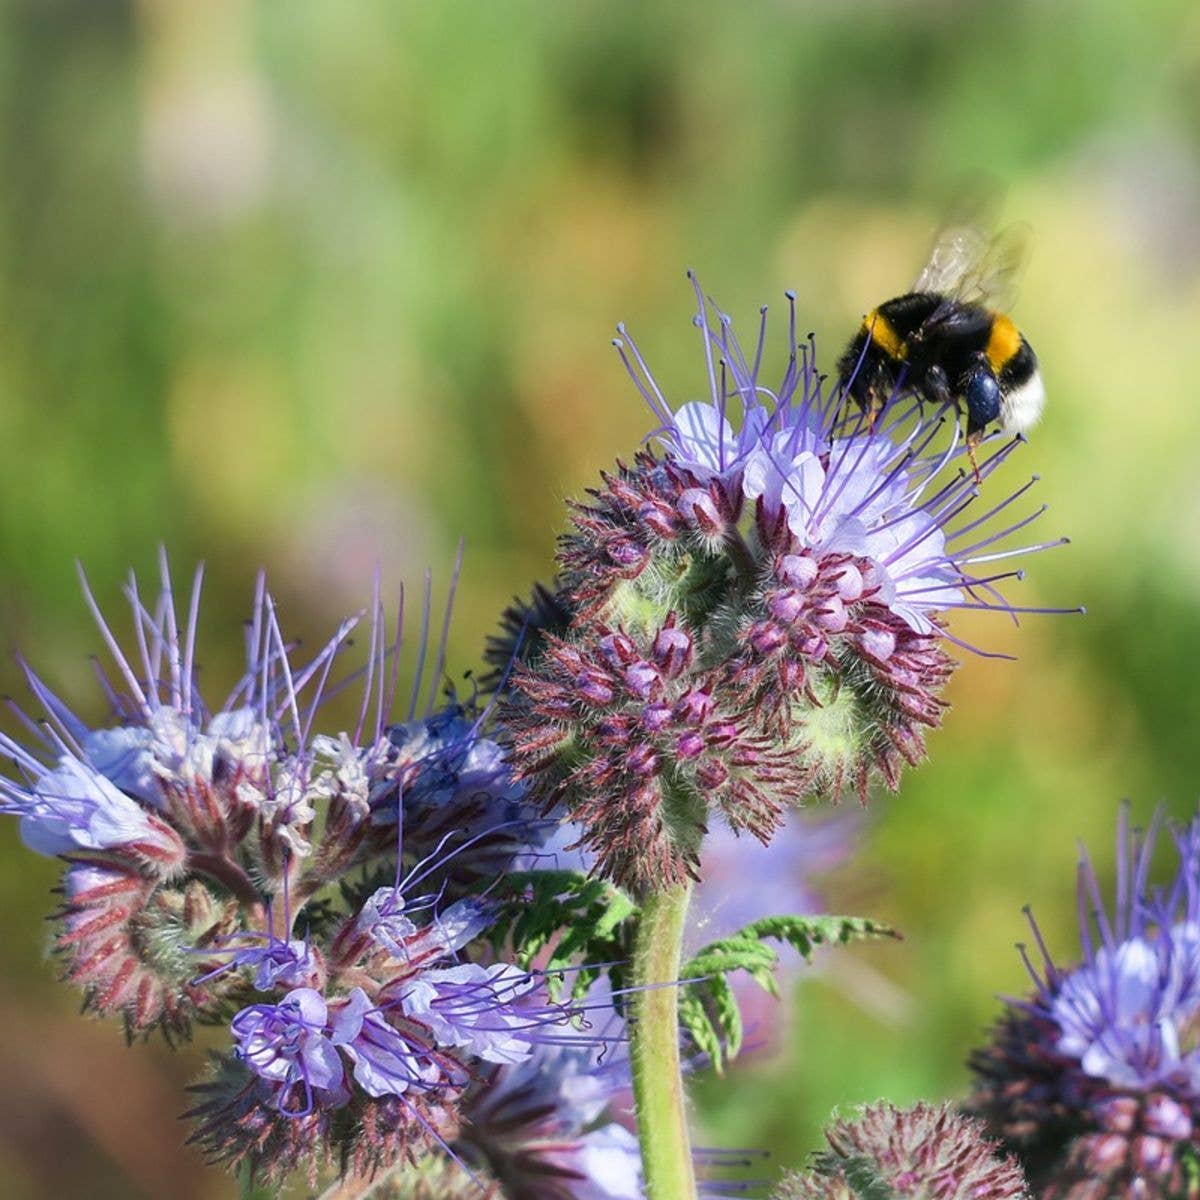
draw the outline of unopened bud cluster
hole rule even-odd
[[[851,1119],[836,1119],[825,1131],[830,1150],[816,1155],[811,1171],[785,1179],[772,1200],[872,1200],[883,1196],[916,1200],[1028,1200],[1029,1195],[1019,1166],[985,1138],[980,1123],[955,1113],[951,1107],[919,1103],[911,1109],[899,1109],[889,1104],[868,1105]]]

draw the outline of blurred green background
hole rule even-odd
[[[129,564],[147,571],[161,539],[181,569],[207,559],[205,678],[214,693],[230,678],[255,567],[266,564],[290,626],[317,635],[362,601],[377,557],[391,586],[429,564],[444,581],[460,534],[468,545],[451,662],[464,670],[508,596],[548,573],[563,501],[637,444],[649,420],[608,343],[613,324],[627,320],[676,401],[699,395],[703,378],[683,270],[691,265],[744,329],[791,286],[830,363],[861,313],[915,276],[933,229],[963,183],[984,171],[1007,186],[1009,216],[1032,224],[1037,242],[1016,313],[1043,359],[1048,414],[1006,479],[1041,473],[1042,535],[1072,534],[1074,545],[1032,561],[1022,600],[1089,606],[1087,618],[959,621],[962,636],[1021,655],[1016,664],[969,659],[953,681],[954,711],[898,797],[878,800],[866,846],[843,886],[908,935],[798,989],[788,1052],[698,1091],[705,1143],[768,1146],[781,1163],[799,1163],[835,1103],[952,1095],[965,1086],[964,1056],[996,1011],[995,993],[1021,990],[1021,905],[1031,901],[1056,952],[1072,953],[1075,839],[1085,838],[1108,873],[1116,803],[1129,795],[1141,820],[1162,799],[1180,816],[1194,809],[1200,772],[1200,472],[1200,404],[1200,12],[1190,0],[954,3],[949,0],[764,0],[756,4],[473,3],[11,0],[0,9],[0,476],[0,615],[6,647],[19,646],[92,717],[102,713],[87,659],[98,647],[73,581],[77,555],[110,607]],[[0,1193],[7,1197],[222,1197],[233,1187],[182,1147],[181,1092],[202,1054],[123,1045],[116,1029],[81,1020],[43,951],[53,864],[23,852],[8,822],[0,830],[0,898],[6,925],[0,969]],[[11,656],[4,657],[2,687],[20,690]],[[877,1001],[868,1014],[852,998],[865,985]]]

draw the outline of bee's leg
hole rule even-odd
[[[946,405],[954,403],[955,397],[951,389],[948,377],[943,367],[939,365],[933,365],[924,374],[923,389],[928,399],[938,405]]]
[[[979,465],[977,459],[977,448],[981,443],[985,435],[984,429],[978,428],[969,430],[966,437],[966,451],[973,470],[976,485],[981,484],[981,477]]]

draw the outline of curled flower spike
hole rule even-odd
[[[830,1150],[816,1156],[811,1171],[784,1179],[772,1200],[870,1200],[876,1196],[903,1197],[913,1200],[1028,1200],[1029,1195],[1019,1167],[985,1139],[980,1123],[957,1114],[947,1105],[937,1107],[922,1103],[904,1111],[888,1104],[869,1105],[849,1120],[835,1120],[825,1131]]]
[[[997,447],[970,473],[956,426],[910,397],[898,395],[870,430],[863,417],[845,417],[839,398],[824,395],[811,344],[797,344],[791,304],[789,361],[778,386],[764,382],[765,309],[753,355],[742,351],[728,317],[704,300],[697,286],[698,312],[710,397],[673,408],[624,328],[616,341],[621,357],[657,420],[658,456],[644,450],[574,507],[572,531],[560,542],[560,585],[505,618],[508,646],[525,636],[504,704],[517,773],[550,810],[561,804],[584,828],[584,844],[601,855],[601,871],[636,893],[671,886],[695,874],[699,842],[713,817],[768,841],[784,805],[853,788],[864,801],[873,777],[895,789],[903,765],[923,759],[925,731],[941,722],[944,686],[954,667],[944,643],[965,645],[945,627],[957,610],[985,608],[1013,617],[1032,609],[1009,603],[998,586],[1022,572],[991,567],[1061,542],[1010,546],[1006,542],[1041,513],[1005,519],[1030,485],[968,516],[980,488],[1020,446],[1020,438]]]
[[[1151,1200],[1200,1195],[1194,1168],[1196,1132],[1200,1127],[1200,1053],[1195,1034],[1200,1024],[1200,817],[1169,831],[1178,862],[1175,874],[1165,888],[1150,884],[1151,862],[1163,824],[1160,812],[1144,836],[1130,831],[1127,808],[1122,810],[1117,835],[1117,893],[1111,909],[1104,904],[1096,876],[1085,854],[1080,864],[1078,884],[1082,961],[1070,968],[1055,964],[1030,916],[1042,961],[1040,969],[1026,960],[1035,988],[1028,1000],[1011,1002],[987,1046],[971,1059],[977,1082],[970,1106],[1024,1159],[1039,1197],[1089,1200],[1095,1197],[1140,1197]]]

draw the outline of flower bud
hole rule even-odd
[[[1133,1139],[1131,1156],[1133,1165],[1138,1172],[1154,1176],[1169,1173],[1174,1163],[1175,1145],[1167,1139],[1146,1135]]]
[[[676,519],[676,514],[669,506],[661,502],[648,502],[641,505],[638,510],[639,519],[643,525],[661,538],[668,539],[677,536]]]
[[[784,591],[775,593],[768,601],[767,607],[772,616],[781,623],[790,625],[801,617],[808,606],[807,600],[797,590],[789,589]]]
[[[867,627],[859,634],[858,643],[863,653],[868,657],[882,663],[886,663],[896,650],[896,636],[892,631],[880,628]]]
[[[862,571],[852,562],[847,562],[840,568],[835,580],[839,597],[847,603],[852,603],[858,600],[863,595],[864,585]]]
[[[612,632],[604,635],[598,643],[600,654],[610,667],[617,669],[634,661],[638,658],[638,651],[636,645],[630,637],[622,632]],[[582,656],[579,657],[580,664],[582,667]]]
[[[716,705],[713,695],[702,688],[697,687],[690,690],[681,697],[676,704],[675,711],[677,717],[681,722],[698,725],[707,720]]]
[[[825,638],[818,635],[814,635],[804,639],[801,643],[800,649],[803,657],[819,662],[824,660],[829,650],[829,643]]]
[[[724,522],[708,490],[699,488],[690,488],[683,491],[678,500],[678,510],[684,518],[706,536],[710,536],[719,532],[723,527]]]
[[[677,676],[689,667],[692,657],[692,639],[686,631],[673,625],[668,625],[659,632],[654,642],[654,657],[668,678]]]
[[[816,560],[806,555],[789,554],[782,557],[779,564],[778,573],[781,578],[794,588],[805,591],[817,578],[819,570]]]
[[[656,771],[658,766],[658,757],[652,747],[643,744],[633,747],[626,759],[626,764],[629,771],[635,775],[646,777],[653,775]]]
[[[787,633],[772,621],[761,621],[753,625],[748,633],[747,639],[757,656],[764,658],[769,657],[787,645]]]
[[[649,699],[652,693],[660,682],[659,671],[649,662],[642,660],[629,665],[623,673],[624,682],[629,691],[642,699]]]
[[[605,705],[611,701],[614,694],[611,686],[604,676],[598,672],[590,670],[585,670],[575,677],[575,689],[579,695],[591,703],[597,705]]]
[[[1184,1106],[1170,1096],[1160,1093],[1147,1098],[1144,1109],[1143,1120],[1145,1128],[1149,1133],[1182,1142],[1191,1137],[1194,1125],[1192,1116]]]
[[[837,596],[832,596],[825,599],[820,606],[814,613],[814,621],[817,626],[829,633],[842,633],[847,627],[849,618],[845,606]]]
[[[666,702],[658,702],[647,705],[643,711],[641,721],[643,727],[652,732],[656,732],[666,727],[672,720],[674,715],[672,706]]]

